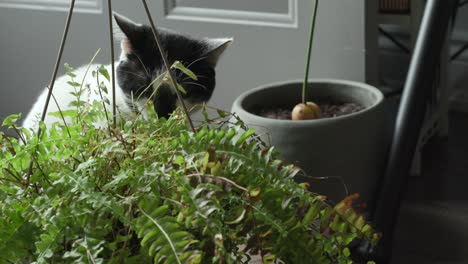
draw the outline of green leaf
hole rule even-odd
[[[249,190],[249,195],[254,198],[258,196],[259,196],[260,192],[261,194],[261,190],[260,188],[256,188],[254,189],[250,191]]]
[[[181,84],[177,83],[177,87],[179,91],[180,91],[184,94],[187,94],[187,92]]]
[[[236,143],[236,145],[241,145],[243,143],[251,136],[255,133],[255,130],[251,128],[250,129],[242,134],[238,139]]]
[[[157,236],[160,232],[160,230],[156,229],[154,229],[145,234],[143,238],[140,243],[141,243],[142,246],[146,246],[148,241],[151,239],[152,239]]]
[[[231,210],[231,215],[228,215],[226,220],[225,221],[226,224],[237,224],[241,222],[244,218],[246,213],[246,209],[242,206],[239,206]]]
[[[207,169],[208,169],[208,165],[210,156],[209,152],[206,152],[202,161],[202,167],[201,171],[202,173],[206,173]]]
[[[363,216],[359,216],[355,222],[354,223],[355,227],[359,229],[360,229],[366,224],[364,219]]]
[[[65,63],[64,66],[67,72],[72,72],[74,69],[67,63]]]
[[[105,65],[101,65],[98,69],[98,72],[103,76],[109,81],[110,81],[110,77],[109,73],[105,67],[103,66]]]
[[[100,91],[101,90],[106,94],[108,94],[108,90],[105,84],[103,83],[105,82],[101,82],[99,86]]]
[[[70,76],[72,78],[76,78],[77,77],[74,73],[70,72],[67,72],[66,75]]]
[[[263,260],[262,264],[272,264],[276,263],[277,258],[276,257],[274,254],[269,254],[267,255],[262,258]]]
[[[226,141],[230,141],[236,134],[236,130],[231,128],[232,129],[229,129],[226,135]]]
[[[180,61],[176,61],[172,66],[172,68],[175,68],[181,71],[186,75],[192,79],[194,80],[198,80],[197,76],[190,70],[183,65]]]
[[[305,225],[310,225],[316,218],[320,212],[320,206],[317,204],[311,204],[311,206],[305,215],[302,222]]]
[[[366,226],[365,224],[361,231],[364,235],[369,236],[372,231],[372,227],[370,225],[366,224]]]
[[[73,87],[78,88],[76,87],[81,87],[81,84],[77,82],[69,81],[66,83]]]
[[[158,232],[159,230],[167,241],[170,247],[171,251],[171,252],[175,258],[178,264],[181,264],[181,260],[180,260],[174,244],[168,233],[166,232],[165,228],[163,228],[155,218],[153,218],[144,211],[140,209],[140,210],[144,216],[148,218],[157,228]]]
[[[208,129],[205,127],[204,127],[197,133],[196,138],[197,140],[201,140],[208,132]]]
[[[70,116],[68,117],[74,117],[78,115],[78,111],[76,110],[61,110],[63,111],[51,112],[47,114],[54,117],[61,118],[63,114],[64,117]]]
[[[226,112],[222,110],[218,109],[217,108],[217,112],[220,117],[226,117]]]
[[[341,222],[339,221],[341,220],[339,215],[335,215],[331,224],[330,223],[330,228],[334,231],[339,231],[340,229]]]
[[[10,115],[5,118],[2,124],[2,126],[6,126],[11,127],[15,126],[18,120],[19,119],[21,118],[21,114],[12,114],[14,115]]]
[[[346,257],[350,257],[351,256],[351,252],[350,252],[349,248],[344,248],[342,252],[343,252],[343,253]]]
[[[87,103],[84,101],[74,101],[70,102],[69,106],[77,107],[81,107],[85,105]]]

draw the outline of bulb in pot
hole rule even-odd
[[[291,119],[294,120],[305,120],[316,119],[320,117],[321,113],[320,109],[318,105],[312,102],[308,102],[305,104],[301,103],[296,105],[293,109],[291,115]]]
[[[312,102],[306,102],[306,105],[310,107],[314,110],[315,116],[315,118],[320,118],[321,116],[321,110],[320,108],[316,103]]]

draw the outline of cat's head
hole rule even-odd
[[[166,70],[150,26],[138,24],[118,14],[114,14],[115,21],[124,36],[121,41],[121,47],[122,51],[117,69],[117,80],[119,85],[127,95],[148,97],[152,94],[156,112],[161,117],[167,117],[175,110],[177,103],[177,98],[169,83],[163,83],[154,95],[152,88],[146,89],[159,76]],[[232,38],[196,38],[162,28],[158,28],[161,44],[168,57],[168,62],[171,66],[175,61],[179,61],[198,76],[196,81],[183,74],[178,70],[173,70],[178,82],[183,86],[187,93],[183,95],[185,101],[194,104],[205,102],[209,100],[215,87],[215,67],[220,56],[231,42]]]

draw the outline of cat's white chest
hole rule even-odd
[[[62,76],[56,79],[55,85],[53,91],[53,96],[50,100],[47,111],[49,113],[57,112],[61,110],[75,109],[71,102],[77,101],[77,92],[79,92],[79,100],[91,103],[96,100],[100,102],[107,99],[112,105],[112,84],[103,76],[99,75],[99,82],[104,83],[108,90],[108,94],[102,91],[100,94],[97,78],[92,76],[92,71],[97,71],[99,65],[91,65],[88,70],[88,66],[81,67],[72,72],[77,76],[73,78],[67,75]],[[24,120],[22,126],[26,128],[36,129],[46,102],[48,93],[48,89],[44,88]],[[116,106],[119,114],[126,115],[130,115],[133,113],[124,93],[116,82]],[[49,125],[55,122],[64,122],[56,116],[47,115],[44,122]],[[74,82],[84,85],[77,87],[71,86],[68,82]],[[104,66],[112,77],[111,65]]]

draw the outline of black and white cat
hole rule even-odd
[[[146,101],[153,92],[153,89],[146,89],[153,81],[165,71],[163,63],[150,26],[135,23],[119,14],[114,14],[115,21],[124,35],[120,45],[122,50],[119,61],[116,65],[116,106],[120,114],[124,116],[130,116],[143,109],[133,109],[142,105],[134,102],[136,97]],[[177,81],[182,84],[187,93],[183,95],[184,101],[190,105],[202,103],[209,100],[215,88],[215,67],[220,56],[231,42],[232,38],[199,39],[164,29],[158,29],[163,48],[167,54],[170,65],[176,61],[180,61],[198,76],[198,80],[193,80],[184,75],[175,72],[179,79]],[[162,83],[153,98],[154,106],[156,111],[160,117],[167,117],[177,108],[177,98],[169,83]],[[75,96],[71,94],[75,88],[68,84],[70,77],[66,75],[56,79],[53,94],[62,110],[70,108],[70,103],[76,100]],[[98,85],[95,77],[90,73],[86,74],[87,66],[74,70],[75,81],[80,82],[84,79],[84,84],[89,85],[90,89],[88,93],[83,93],[81,100],[91,102],[95,100],[102,100],[98,92]],[[40,117],[47,97],[48,90],[46,87],[42,92],[23,122],[23,128],[37,128]],[[109,94],[103,94],[104,98],[112,102],[111,83],[104,78],[100,78],[99,82],[103,82],[109,89]],[[52,99],[48,108],[48,113],[59,111],[56,104]],[[48,115],[45,120],[46,125],[59,121],[59,118]],[[111,65],[104,66],[110,74],[112,74]],[[99,65],[92,65],[90,69],[96,69]]]

